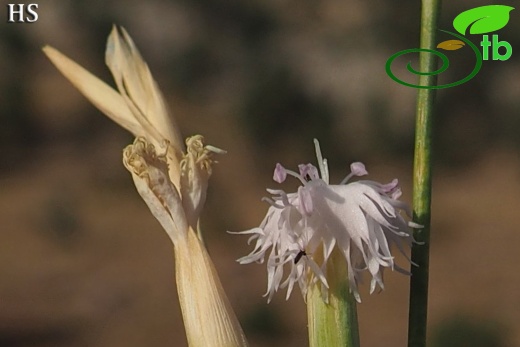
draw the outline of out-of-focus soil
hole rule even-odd
[[[0,248],[0,346],[92,346],[99,347],[186,346],[175,286],[172,244],[133,189],[130,177],[120,163],[119,152],[127,139],[117,139],[86,150],[81,156],[72,148],[46,148],[36,152],[23,169],[1,176],[0,213],[2,242]],[[431,254],[429,319],[431,331],[447,317],[462,314],[498,322],[512,347],[520,345],[520,276],[517,270],[520,217],[520,163],[517,154],[503,150],[488,152],[471,167],[456,170],[442,169],[435,170]],[[261,265],[240,266],[234,260],[250,251],[245,237],[226,234],[226,229],[244,229],[258,225],[266,207],[259,201],[263,188],[254,172],[232,163],[248,163],[247,150],[230,145],[230,153],[217,165],[212,182],[204,227],[208,230],[207,242],[225,288],[253,346],[303,346],[307,345],[305,305],[297,291],[287,303],[282,292],[268,306],[262,297],[267,282]],[[385,277],[386,291],[369,296],[367,288],[362,288],[363,303],[358,307],[363,347],[402,346],[406,344],[408,277],[390,271]],[[410,201],[410,168],[381,166],[369,168],[373,179],[386,180],[400,176],[406,200]],[[217,210],[231,215],[219,219]],[[230,226],[220,225],[230,220]]]

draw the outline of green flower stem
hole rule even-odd
[[[415,232],[415,239],[423,244],[412,247],[412,261],[416,263],[418,267],[412,266],[412,274],[410,282],[410,299],[409,318],[408,347],[426,347],[427,308],[428,298],[429,251],[431,192],[431,157],[432,135],[432,122],[434,105],[435,89],[418,89],[415,143],[413,185],[413,198],[414,220],[425,227]],[[420,47],[426,49],[434,49],[436,45],[436,34],[438,18],[441,4],[441,0],[422,0]],[[421,51],[420,58],[420,71],[434,71],[436,67],[436,60],[434,55]],[[421,75],[419,79],[419,85],[428,86],[436,85],[436,76]]]
[[[329,287],[329,302],[325,303],[322,297],[319,284],[311,284],[307,296],[308,325],[309,333],[309,347],[360,347],[359,338],[356,302],[354,297],[349,291],[346,263],[340,252],[336,249],[332,252],[331,257],[327,263],[327,270]]]

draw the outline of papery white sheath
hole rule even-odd
[[[121,126],[136,136],[136,140],[123,151],[123,163],[131,173],[138,192],[172,240],[174,247],[177,288],[189,346],[209,347],[247,346],[247,341],[222,287],[217,273],[204,245],[197,236],[198,221],[205,201],[208,182],[214,162],[211,155],[225,152],[212,146],[205,146],[201,135],[190,136],[183,145],[178,129],[169,114],[161,92],[127,31],[114,27],[108,38],[105,60],[116,82],[118,92],[54,48],[47,46],[42,49],[59,70],[100,110]]]

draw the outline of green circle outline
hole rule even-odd
[[[449,66],[449,59],[444,53],[429,49],[417,48],[400,51],[392,55],[387,61],[385,65],[385,69],[389,77],[398,83],[410,87],[424,89],[443,89],[453,87],[465,83],[475,77],[482,67],[483,61],[481,53],[476,45],[463,36],[446,30],[438,29],[441,31],[458,38],[471,47],[475,54],[476,58],[476,63],[474,68],[470,74],[461,80],[446,84],[433,86],[425,86],[409,83],[399,79],[391,70],[391,63],[398,57],[405,54],[419,52],[426,52],[434,54],[441,58],[444,64],[438,69],[432,72],[423,72],[415,70],[411,66],[411,61],[407,65],[407,70],[416,75],[436,75],[445,71]]]

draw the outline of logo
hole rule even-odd
[[[427,72],[419,71],[413,68],[410,61],[406,67],[409,72],[415,75],[437,75],[447,70],[449,66],[449,60],[445,53],[435,50],[416,48],[400,51],[392,55],[386,62],[386,73],[396,82],[409,87],[427,89],[442,89],[457,86],[466,82],[475,77],[482,67],[483,62],[489,59],[503,61],[508,60],[512,55],[512,47],[510,43],[506,41],[500,41],[497,34],[489,35],[489,33],[494,32],[506,26],[510,18],[509,14],[514,8],[509,6],[501,5],[488,5],[470,9],[459,14],[453,21],[453,26],[458,33],[452,32],[445,30],[439,30],[455,38],[439,43],[436,48],[448,51],[452,51],[468,47],[472,50],[475,56],[475,66],[469,74],[460,80],[450,83],[433,86],[423,86],[410,83],[402,80],[393,73],[392,68],[392,64],[396,58],[409,53],[427,52],[436,55],[442,62],[442,66],[435,71]],[[469,28],[469,34],[478,35],[483,35],[480,44],[482,50],[465,37]]]

